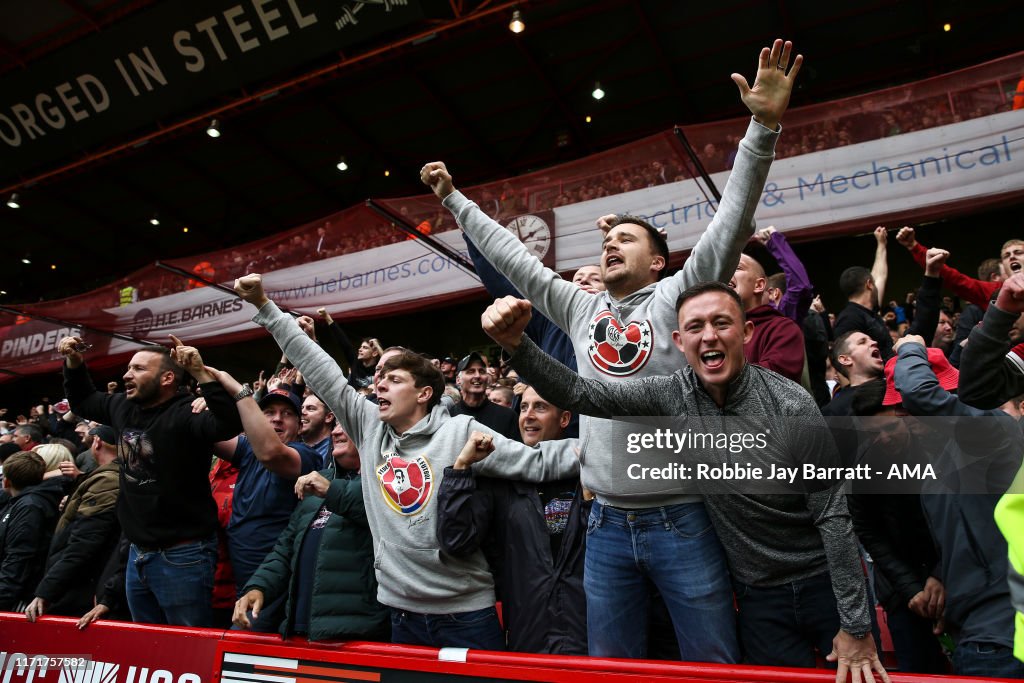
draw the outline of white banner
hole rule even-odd
[[[773,224],[783,231],[861,220],[870,225],[873,217],[1024,190],[1024,111],[1012,111],[955,124],[775,161],[755,217],[761,225]],[[380,310],[401,305],[415,309],[443,296],[481,289],[479,281],[446,258],[429,250],[421,241],[409,241],[313,262],[263,275],[270,298],[290,309],[311,313],[323,305],[334,315]],[[690,250],[715,213],[693,180],[653,187],[554,209],[558,266],[560,272],[598,261],[601,237],[593,221],[602,214],[626,212],[647,217],[656,226],[666,228],[672,252]],[[254,330],[252,307],[216,288],[204,287],[105,310],[115,320],[110,326],[119,333],[166,344],[171,332],[190,342]],[[16,359],[22,368],[50,358],[52,352],[34,358],[36,351],[28,341],[20,345],[8,334],[9,343],[2,357]],[[434,236],[463,255],[466,246],[456,230]],[[135,343],[112,340],[109,354],[131,351]],[[729,172],[714,174],[715,185],[723,189]]]
[[[930,129],[774,161],[755,219],[762,227],[773,223],[781,232],[859,220],[869,224],[872,218],[945,204],[965,199],[986,197],[1024,190],[1024,109]],[[558,270],[567,271],[598,260],[601,236],[593,221],[608,213],[628,213],[644,217],[667,230],[671,252],[690,250],[714,216],[715,204],[708,202],[694,180],[687,180],[556,208]],[[730,172],[712,174],[716,187],[723,189]]]

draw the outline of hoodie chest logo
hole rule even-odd
[[[623,328],[608,309],[597,314],[589,326],[589,337],[588,354],[594,367],[605,374],[617,377],[627,377],[634,374],[644,367],[649,360],[653,346],[653,330],[649,320],[633,321]]]
[[[385,462],[376,469],[376,474],[384,499],[393,510],[404,515],[413,515],[419,513],[425,507],[431,496],[433,487],[433,477],[429,462],[422,455],[407,461],[395,455],[385,455]]]

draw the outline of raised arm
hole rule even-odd
[[[177,338],[172,335],[171,339],[174,344],[171,355],[199,384],[202,389],[208,410],[192,415],[189,424],[190,431],[198,439],[210,442],[219,442],[235,437],[242,431],[242,422],[235,407],[234,394],[229,396],[203,362],[198,350],[194,347],[185,345]]]
[[[915,316],[907,331],[907,335],[916,335],[922,337],[926,346],[931,344],[939,321],[940,313],[940,304],[941,282],[938,276],[942,265],[948,257],[948,252],[940,249],[929,249],[925,271],[921,286],[918,291]]]
[[[889,269],[887,259],[887,231],[885,227],[880,226],[875,228],[874,232],[874,236],[876,240],[876,249],[874,261],[871,270],[871,274],[874,281],[879,303],[884,301],[884,293],[887,282]]]
[[[80,337],[70,336],[62,339],[58,344],[57,350],[64,358],[63,369],[64,389],[72,411],[77,415],[106,424],[112,424],[111,415],[113,405],[125,400],[123,395],[104,393],[97,391],[85,366],[83,354],[78,349],[84,345]]]
[[[760,201],[772,160],[782,117],[787,108],[803,59],[801,55],[792,56],[792,42],[776,39],[771,48],[762,48],[758,60],[758,70],[752,88],[742,74],[734,73],[731,77],[738,87],[741,100],[754,116],[742,141],[714,218],[693,248],[684,266],[669,282],[675,285],[665,293],[672,299],[683,289],[697,282],[713,280],[728,282],[734,272],[742,249],[754,231],[753,216]]]
[[[335,361],[303,332],[292,318],[280,310],[264,293],[261,276],[257,274],[250,274],[235,281],[235,290],[241,298],[257,307],[259,313],[252,319],[269,330],[280,347],[302,373],[310,388],[321,397],[356,443],[361,444],[366,435],[378,422],[376,407],[348,385],[345,375]]]
[[[961,355],[960,368],[959,396],[962,401],[981,409],[994,409],[1013,397],[1024,394],[1024,343],[1010,349],[1009,332],[1024,311],[1024,274],[1015,274],[1004,282],[994,306],[988,308],[980,325],[972,330]]]
[[[481,317],[483,330],[512,355],[512,364],[525,375],[530,377],[538,392],[552,403],[572,412],[601,417],[633,415],[663,415],[673,407],[661,399],[679,389],[671,376],[654,377],[611,384],[582,377],[546,354],[522,333],[530,315],[530,302],[512,297],[496,300]]]
[[[778,263],[786,278],[786,288],[778,305],[778,310],[799,325],[803,323],[813,298],[813,286],[805,268],[783,234],[777,231],[773,225],[755,233],[755,238],[764,245],[766,249]]]
[[[571,322],[579,317],[579,313],[587,303],[589,295],[551,270],[546,268],[534,254],[505,228],[485,214],[477,205],[455,189],[451,175],[443,162],[430,162],[423,167],[420,174],[422,182],[430,187],[452,213],[459,225],[489,263],[526,297],[533,301],[539,310],[562,330],[568,330]]]
[[[956,295],[987,310],[992,295],[999,286],[998,283],[986,282],[973,278],[943,263],[939,274],[945,287]],[[922,268],[926,267],[928,249],[916,240],[915,229],[905,226],[897,233],[897,241],[909,251],[911,256]]]

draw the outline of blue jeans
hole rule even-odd
[[[648,656],[648,580],[659,590],[671,617],[682,660],[734,663],[739,660],[735,618],[729,574],[724,553],[702,502],[630,511],[601,505],[595,501],[589,518],[584,583],[587,598],[589,655],[602,657],[641,658]]]
[[[739,627],[745,662],[757,665],[815,668],[817,661],[816,649],[822,658],[831,653],[833,640],[840,628],[838,611],[829,572],[817,576],[772,587],[755,587],[735,581],[736,597],[739,608]]]
[[[447,614],[424,614],[405,611],[391,608],[392,643],[419,645],[441,648],[446,647],[458,647],[474,649],[501,651],[506,650],[505,637],[500,625],[495,608],[491,607],[473,611]]]
[[[953,666],[955,675],[999,678],[1024,678],[1024,664],[1015,658],[1011,647],[990,643],[970,642],[956,645],[953,655]]]
[[[208,627],[213,624],[212,596],[214,571],[217,559],[217,540],[215,536],[202,541],[192,542],[163,549],[141,549],[134,544],[131,545],[126,574],[126,591],[133,622]]]

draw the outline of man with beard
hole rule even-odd
[[[323,459],[322,467],[329,468],[333,466],[331,433],[336,423],[334,415],[329,410],[320,398],[313,394],[309,394],[303,401],[301,408],[300,425],[298,435],[304,443],[318,453]]]
[[[124,375],[125,394],[109,394],[95,389],[78,347],[82,341],[76,337],[64,337],[57,348],[64,357],[64,387],[74,413],[113,427],[118,435],[118,450],[121,462],[117,517],[131,545],[125,585],[133,621],[206,627],[212,623],[211,597],[217,553],[217,509],[209,489],[208,472],[214,443],[233,437],[243,429],[234,402],[204,365],[198,351],[174,338],[175,349],[156,346],[143,348],[133,356]],[[209,410],[193,414],[191,395],[177,392],[185,370],[199,382]]]

